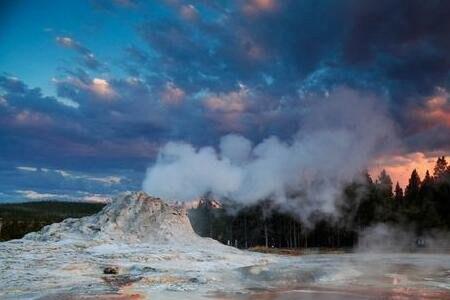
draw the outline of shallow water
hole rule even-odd
[[[246,282],[247,291],[243,293],[217,295],[216,299],[241,299],[245,300],[262,299],[280,300],[303,299],[335,300],[342,299],[450,299],[450,255],[422,254],[373,254],[366,254],[313,255],[301,257],[296,261],[271,265],[242,268],[242,280]]]
[[[306,300],[310,299],[319,300],[347,300],[366,299],[370,300],[375,299],[390,299],[394,300],[413,299],[428,299],[426,300],[440,299],[445,300],[450,299],[450,295],[448,292],[440,291],[431,291],[409,290],[404,291],[400,290],[363,290],[355,291],[350,287],[346,290],[333,290],[309,289],[311,288],[289,290],[285,291],[267,292],[251,293],[243,295],[230,295],[218,297],[215,299],[228,300],[226,299],[249,300],[290,300],[301,299]]]

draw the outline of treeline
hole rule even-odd
[[[334,248],[353,247],[358,241],[358,234],[366,228],[376,224],[382,223],[413,228],[418,237],[433,229],[450,230],[450,168],[445,157],[439,157],[431,175],[428,170],[422,180],[417,171],[413,170],[410,177],[409,182],[404,191],[397,182],[394,186],[391,178],[384,169],[374,181],[368,173],[363,175],[363,180],[350,183],[343,190],[336,208],[337,213],[333,215],[326,215],[320,212],[313,214],[310,220],[302,220],[296,215],[282,210],[269,200],[253,206],[238,209],[231,204],[220,205],[207,197],[201,200],[197,208],[190,210],[191,221],[195,230],[202,236],[211,237],[224,243],[243,248],[259,246],[287,248],[320,247]]]
[[[77,218],[94,214],[101,210],[105,204],[98,203],[65,202],[57,201],[45,201],[41,202],[30,202],[20,203],[0,204],[0,241],[21,238],[27,233],[39,230],[46,225],[58,222],[70,217]]]

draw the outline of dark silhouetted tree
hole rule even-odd
[[[433,175],[436,180],[442,180],[446,174],[448,169],[448,165],[446,161],[445,156],[441,156],[443,157],[438,157],[438,158],[435,165]]]
[[[376,187],[369,173],[365,173],[365,180],[363,184],[364,192],[361,196],[360,203],[356,215],[356,222],[358,225],[358,230],[360,231],[366,227],[374,223],[376,219],[377,215],[378,200]]]
[[[432,195],[433,190],[434,178],[430,176],[429,171],[427,170],[424,178],[420,186],[419,193],[420,191],[420,198],[422,199],[426,197],[430,198]]]
[[[415,168],[412,172],[405,190],[405,198],[408,203],[417,202],[419,196],[419,192],[421,183],[421,181],[416,169]]]
[[[393,184],[391,178],[384,169],[382,170],[376,182],[376,220],[381,222],[392,221],[394,208],[393,205],[393,190],[392,192]]]
[[[420,202],[420,191],[421,181],[416,169],[414,169],[410,176],[408,184],[405,189],[405,194],[404,196],[405,200],[404,213],[408,222],[416,224],[421,217]]]
[[[398,220],[402,219],[402,212],[404,208],[405,203],[404,202],[404,196],[403,189],[400,187],[399,182],[397,182],[394,191],[393,206],[395,218],[396,221],[400,221]]]
[[[417,223],[418,231],[421,232],[425,229],[433,228],[434,227],[439,226],[441,222],[440,219],[437,208],[437,204],[435,200],[435,193],[434,178],[430,176],[428,169],[421,184],[419,193],[420,203],[417,204],[421,216],[418,218]]]
[[[399,182],[397,182],[395,187],[394,194],[394,200],[397,205],[400,206],[403,201],[403,197],[404,197],[403,193],[403,189],[400,187]]]
[[[391,177],[387,174],[387,172],[383,169],[380,174],[378,178],[377,183],[379,187],[383,194],[383,197],[390,198],[394,197],[393,196],[393,190],[392,192],[393,185]]]

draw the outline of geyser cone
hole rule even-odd
[[[116,198],[101,211],[95,215],[79,219],[67,219],[62,222],[47,226],[40,232],[27,235],[26,239],[49,240],[76,239],[87,239],[132,242],[156,242],[160,243],[173,242],[190,242],[199,238],[194,232],[186,213],[185,209],[179,207],[171,206],[159,198],[151,197],[142,192],[135,192],[121,195]]]

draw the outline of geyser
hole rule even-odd
[[[212,147],[197,147],[183,142],[170,142],[161,148],[155,163],[148,168],[146,177],[143,183],[143,189],[150,194],[181,201],[188,201],[208,193],[218,198],[227,198],[244,205],[251,204],[262,200],[271,199],[305,219],[314,211],[329,213],[335,213],[335,202],[341,193],[343,184],[358,177],[372,159],[389,148],[395,139],[393,126],[387,114],[383,109],[382,100],[372,96],[361,95],[344,87],[333,91],[326,99],[312,99],[298,132],[291,139],[284,141],[275,136],[268,137],[256,145],[242,135],[230,134],[221,138],[218,150]]]

